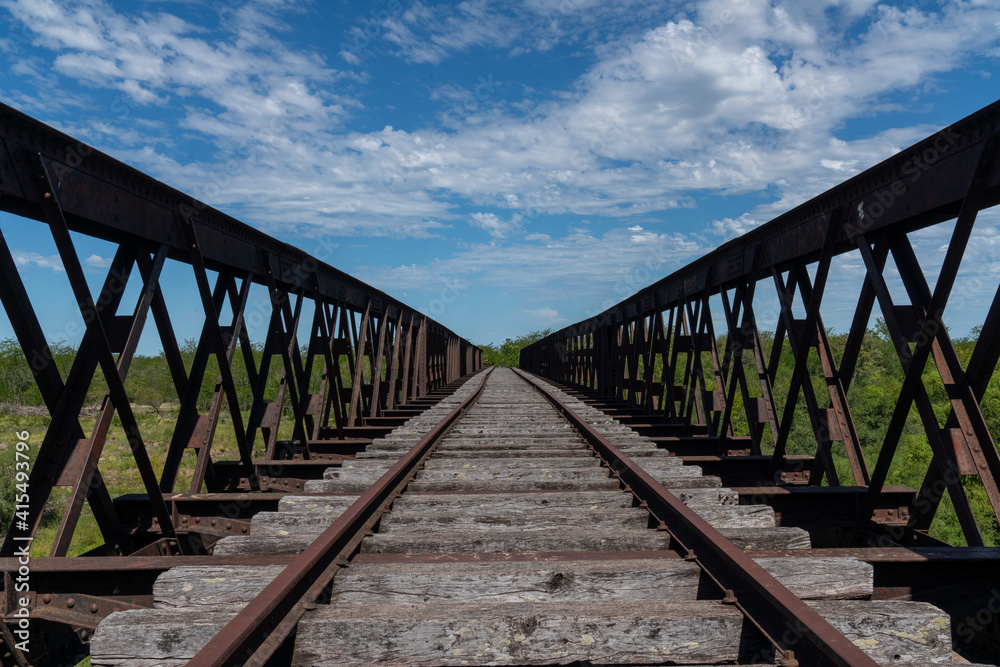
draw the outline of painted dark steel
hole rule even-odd
[[[341,453],[348,454],[392,427],[390,423],[368,424],[391,411],[434,396],[436,390],[483,367],[481,350],[429,318],[313,256],[270,237],[15,110],[0,104],[0,210],[43,221],[51,232],[85,325],[83,339],[65,379],[57,369],[37,314],[42,305],[32,302],[9,248],[0,234],[0,298],[52,419],[31,472],[27,530],[10,528],[0,550],[3,557],[15,553],[14,538],[32,537],[55,487],[72,489],[50,554],[66,555],[85,504],[89,504],[110,553],[146,553],[149,540],[124,527],[100,473],[100,459],[114,416],[121,420],[145,491],[148,515],[156,517],[155,533],[169,537],[189,529],[163,499],[175,491],[182,460],[193,453],[195,461],[189,492],[286,491],[301,488],[302,478],[262,471],[289,459],[322,460]],[[159,338],[180,409],[162,471],[154,470],[124,386],[140,338],[152,327]],[[168,262],[187,264],[193,272],[198,293],[189,296],[206,318],[191,361],[183,357],[159,280]],[[118,244],[106,277],[96,295],[88,286],[72,232]],[[248,333],[250,295],[257,285],[266,288],[270,302],[259,315],[267,331],[264,347],[255,354]],[[80,418],[87,392],[93,381],[105,383],[108,389],[94,428],[85,433]],[[237,462],[219,462],[212,445],[220,428],[230,429],[238,447]],[[253,400],[247,418],[242,417],[233,370],[243,364]],[[216,383],[207,412],[198,407],[203,386]],[[125,301],[126,287],[139,282],[142,291],[134,304]],[[281,375],[277,396],[269,397],[265,388],[271,375]],[[203,549],[203,541],[177,540],[180,550]],[[291,441],[278,440],[279,426],[291,423]],[[341,363],[350,367],[350,378],[341,377]],[[207,374],[213,360],[218,377]],[[222,422],[225,412],[240,417]]]
[[[726,244],[590,319],[573,324],[522,350],[520,366],[547,379],[590,391],[614,404],[657,417],[663,431],[654,440],[681,455],[758,456],[766,432],[774,444],[770,474],[776,483],[799,483],[781,476],[794,417],[805,409],[816,444],[806,483],[856,486],[868,489],[853,530],[843,533],[843,545],[877,539],[910,546],[934,542],[927,534],[944,494],[950,496],[968,545],[981,545],[982,531],[961,478],[976,477],[984,486],[994,522],[1000,520],[1000,454],[979,406],[1000,356],[1000,288],[992,302],[971,360],[963,368],[943,317],[979,212],[1000,203],[1000,101],[981,110],[769,222]],[[886,324],[905,376],[883,443],[860,442],[847,396],[876,304]],[[934,457],[912,501],[904,524],[881,521],[876,509],[911,408],[915,407]],[[852,325],[838,363],[820,310],[833,258],[857,250],[866,270]],[[955,224],[941,270],[932,291],[906,234],[953,219]],[[761,280],[774,282],[778,319],[769,356],[764,348],[754,306],[762,300]],[[934,405],[922,374],[931,367],[943,383],[949,405]],[[894,269],[902,279],[906,298],[893,300],[885,278]],[[726,327],[724,340],[713,328],[712,302],[721,302]],[[789,349],[794,362],[791,378],[778,378],[779,360]],[[749,435],[733,435],[734,413],[740,404]],[[878,460],[866,461],[863,446],[878,446]],[[836,470],[836,457],[846,459],[849,477]],[[751,354],[757,377],[753,378],[743,362]],[[946,408],[948,422],[941,428],[936,413]]]

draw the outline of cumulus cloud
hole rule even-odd
[[[65,271],[61,258],[57,255],[44,256],[36,252],[12,250],[12,256],[17,266],[26,268],[33,265],[39,268],[48,269],[56,273],[61,273]]]
[[[347,30],[346,44],[365,42],[369,47],[324,55],[284,39],[284,16],[301,6],[284,0],[246,0],[216,25],[196,25],[164,10],[126,10],[102,0],[0,0],[19,28],[51,56],[22,61],[20,72],[44,72],[121,94],[119,106],[72,122],[72,133],[95,137],[99,147],[220,208],[293,241],[332,234],[456,239],[451,255],[411,267],[367,267],[368,276],[386,286],[405,274],[410,285],[441,272],[526,290],[550,284],[603,286],[581,288],[588,303],[626,295],[708,249],[782,213],[938,129],[924,124],[846,135],[844,124],[894,108],[896,95],[913,92],[974,59],[998,56],[1000,9],[992,2],[879,4],[871,0],[828,0],[800,4],[778,0],[602,3],[589,0],[394,2]],[[461,107],[457,118],[368,124],[358,91],[373,83],[365,66],[379,54],[406,64],[442,64],[483,51],[515,59],[561,46],[575,48],[572,72],[548,95],[505,100],[514,87],[471,105],[468,90],[445,81],[427,88],[442,106]],[[692,233],[679,233],[670,225],[674,213],[691,214],[708,197],[753,195],[749,210],[704,216]],[[603,231],[565,231],[567,216],[599,220]],[[193,159],[176,145],[191,138],[212,148]],[[642,275],[650,252],[667,257]],[[178,117],[160,127],[153,110]],[[17,51],[8,37],[4,53]]]
[[[546,328],[569,324],[569,320],[561,315],[558,310],[550,307],[540,307],[542,308],[524,309],[523,312],[534,322],[541,328]]]

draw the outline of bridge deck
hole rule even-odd
[[[771,624],[749,600],[730,600],[715,580],[733,576],[694,552],[670,528],[671,518],[654,513],[655,500],[622,480],[584,437],[530,382],[507,368],[478,374],[440,404],[372,443],[354,459],[329,467],[321,479],[306,481],[303,495],[285,495],[275,510],[255,514],[248,535],[224,537],[213,547],[217,558],[302,554],[431,431],[439,421],[484,384],[471,406],[419,460],[419,467],[381,513],[365,524],[344,559],[326,568],[331,580],[326,591],[305,602],[295,630],[277,651],[276,665],[359,665],[611,664],[774,664],[776,648],[752,623]],[[638,433],[551,385],[537,383],[555,397],[765,571],[877,664],[942,664],[952,662],[949,616],[932,604],[874,599],[874,567],[859,557],[812,553],[809,533],[802,528],[776,524],[776,512],[765,504],[741,504],[739,494]],[[214,637],[225,636],[241,608],[266,598],[283,565],[221,565],[177,566],[160,574],[153,588],[154,608],[113,613],[100,624],[91,644],[93,665],[186,665]],[[796,643],[778,637],[779,645],[803,656]]]

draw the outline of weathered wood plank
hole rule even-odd
[[[775,528],[775,516],[773,508],[763,505],[721,505],[723,506],[707,507],[703,506],[693,508],[695,512],[713,526],[717,528]]]
[[[168,570],[159,576],[154,583],[153,590],[154,606],[162,609],[199,607],[198,613],[214,610],[231,612],[233,607],[242,607],[251,600],[285,568],[278,566],[243,567],[239,568],[179,566]]]
[[[609,512],[583,508],[570,512],[534,511],[529,515],[522,511],[499,508],[484,510],[470,506],[464,511],[456,506],[453,511],[424,514],[393,511],[382,519],[379,533],[396,533],[408,531],[446,531],[455,530],[468,531],[517,529],[521,531],[560,530],[568,526],[585,526],[589,529],[605,528],[618,529],[628,528],[637,529],[647,529],[650,514],[646,510],[637,508],[618,512]]]
[[[808,532],[799,528],[785,527],[776,527],[772,528],[720,528],[719,532],[737,546],[743,549],[769,549],[774,548],[797,549],[809,549],[811,545],[811,540]]]
[[[543,509],[570,511],[584,508],[601,509],[630,508],[633,503],[633,497],[616,489],[600,491],[582,491],[506,494],[499,493],[447,494],[405,494],[393,503],[393,512],[400,511],[424,512],[439,509],[447,511],[460,503],[464,506],[474,506],[484,510],[501,505],[511,510],[532,512]]]
[[[722,487],[716,488],[668,487],[670,491],[686,505],[692,507],[720,505],[736,505],[739,501],[739,495],[731,489]]]
[[[811,557],[793,558],[753,558],[757,563],[802,599],[865,599],[871,597],[873,590],[874,568],[869,564],[853,558],[815,558]]]
[[[316,496],[298,496],[288,495],[281,498],[279,502],[279,512],[344,511],[358,499],[358,495],[320,497]]]
[[[189,610],[159,609],[130,610],[112,613],[100,623],[90,643],[92,667],[182,667],[238,612],[235,608],[229,612],[215,611],[193,613]]]
[[[545,551],[605,551],[628,550],[656,550],[669,548],[670,538],[666,532],[650,530],[593,530],[566,528],[559,531],[524,532],[516,529],[501,531],[450,531],[446,533],[429,533],[423,531],[401,534],[392,533],[378,534],[366,538],[362,543],[362,553],[439,553],[446,552],[467,553]]]
[[[423,466],[424,471],[437,470],[453,470],[457,469],[468,470],[524,470],[570,468],[600,467],[600,460],[593,456],[584,454],[579,456],[545,457],[514,459],[508,459],[488,458],[480,460],[474,459],[432,457]]]
[[[213,553],[217,555],[240,555],[267,554],[272,555],[301,553],[316,537],[319,533],[296,533],[287,535],[231,536],[223,538],[214,544]]]
[[[508,480],[484,480],[480,481],[446,480],[426,480],[416,479],[408,485],[407,490],[413,492],[429,492],[473,490],[481,492],[502,491],[568,490],[576,489],[585,490],[616,490],[620,488],[620,483],[617,479],[603,478],[588,479],[554,479],[536,478]],[[324,488],[317,485],[311,488]],[[310,489],[308,481],[305,488]]]
[[[533,483],[537,480],[546,481],[602,480],[608,478],[609,470],[598,465],[587,463],[585,459],[581,466],[549,468],[518,468],[514,467],[504,468],[458,468],[428,469],[418,472],[415,481],[423,482],[438,481],[453,481],[508,480]]]
[[[938,608],[926,603],[902,601],[845,601],[812,601],[808,602],[820,615],[874,659],[883,664],[909,663],[922,664],[951,664],[951,640],[949,616]]]
[[[701,573],[695,564],[679,560],[650,559],[625,561],[501,562],[412,564],[356,564],[339,573],[334,582],[333,605],[352,604],[422,603],[426,604],[526,602],[566,602],[648,600],[696,600]]]
[[[522,665],[557,664],[584,661],[594,664],[657,664],[668,661],[680,664],[732,661],[738,657],[742,617],[735,609],[713,602],[568,604],[539,605],[530,603],[491,605],[468,604],[416,606],[404,605],[366,605],[332,606],[309,614],[299,623],[293,665],[319,667],[336,665],[346,667],[385,664],[427,665],[514,664]]]

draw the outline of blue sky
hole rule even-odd
[[[388,292],[474,341],[483,343],[586,318],[706,252],[1000,97],[1000,4],[994,0],[943,2],[705,0],[688,2],[537,0],[455,2],[236,0],[196,1],[0,0],[0,99]],[[52,340],[79,340],[67,284],[45,226],[0,214],[0,225],[32,291],[47,301],[45,331]],[[979,320],[965,310],[991,298],[1000,274],[998,219],[989,213],[976,233],[977,269],[960,278],[951,323],[960,335]],[[835,269],[826,325],[846,329],[859,283],[860,260],[845,256]],[[194,280],[177,266],[166,283],[179,305],[173,312],[181,338],[197,336],[202,319],[180,295]],[[80,238],[77,247],[95,281],[115,249]],[[915,237],[918,252],[932,264],[947,245],[946,228]],[[9,324],[0,319],[0,338],[10,335]]]

